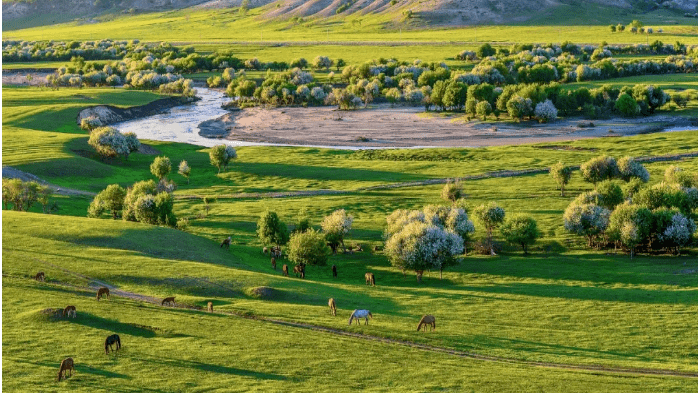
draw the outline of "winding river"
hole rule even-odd
[[[350,150],[367,149],[377,149],[396,148],[391,146],[377,147],[353,146],[295,145],[239,141],[214,138],[207,138],[199,135],[198,125],[205,121],[215,119],[227,113],[225,109],[221,108],[222,104],[231,100],[222,93],[224,92],[197,86],[197,96],[202,99],[192,104],[175,107],[163,113],[148,117],[114,124],[113,126],[122,132],[134,132],[141,139],[186,143],[206,147],[210,147],[224,143],[234,146],[296,146]],[[695,126],[677,126],[664,129],[662,132],[696,130]],[[406,148],[422,148],[431,146],[414,146]]]

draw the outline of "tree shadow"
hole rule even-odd
[[[66,320],[72,323],[119,334],[125,334],[138,337],[148,338],[152,338],[157,335],[155,328],[127,323],[124,323],[117,320],[104,318],[85,312],[79,312],[76,318],[67,318]]]
[[[236,172],[263,177],[279,177],[320,181],[336,180],[347,181],[367,181],[371,182],[382,181],[387,181],[392,182],[422,180],[425,175],[415,174],[408,174],[400,172],[382,171],[365,169],[341,168],[318,166],[306,166],[283,163],[245,163],[245,165],[236,166],[232,169]]]
[[[180,359],[170,359],[150,357],[145,357],[139,354],[138,361],[144,361],[150,364],[155,364],[166,367],[183,367],[195,369],[201,371],[222,374],[229,374],[263,380],[273,380],[282,381],[287,379],[287,377],[282,375],[243,369],[227,366]]]

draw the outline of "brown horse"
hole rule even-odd
[[[111,345],[116,344],[116,350],[118,350],[121,348],[120,337],[116,334],[109,336],[106,338],[104,347],[105,349],[105,353],[108,354],[110,349],[114,352],[113,346]]]
[[[263,247],[263,254],[267,254],[269,251],[268,247]]]
[[[171,305],[175,305],[175,297],[166,297],[168,298],[163,299],[161,303],[161,306],[163,306],[167,303]]]
[[[304,279],[305,277],[305,266],[302,262],[301,264],[294,266],[294,268],[293,270],[296,277],[300,276],[300,278]]]
[[[271,263],[274,270],[276,270],[276,258],[272,257],[271,259]]]
[[[375,277],[373,273],[367,272],[365,275],[366,285],[376,286],[375,285]]]
[[[41,282],[45,281],[45,273],[43,272],[38,272],[34,277],[35,280],[37,281],[41,281]]]
[[[230,236],[224,240],[223,241],[220,246],[220,248],[223,248],[225,246],[226,249],[229,249],[231,241],[231,236]]]
[[[333,277],[337,278],[337,270],[336,265],[333,265],[332,267],[332,271]]]
[[[435,317],[432,315],[424,315],[419,322],[417,330],[419,332],[423,325],[424,327],[424,331],[426,331],[426,327],[430,325],[432,332],[435,328]]]
[[[58,374],[58,381],[60,382],[62,378],[62,377],[67,379],[66,373],[70,371],[70,375],[72,378],[72,372],[74,369],[74,363],[73,359],[69,357],[65,359],[61,362],[60,367]]]
[[[109,289],[105,287],[102,287],[98,290],[96,298],[97,298],[98,302],[102,296],[106,296],[108,300],[109,298],[110,300],[110,294]]]
[[[336,316],[336,304],[334,299],[332,298],[330,298],[328,304],[332,315],[335,316]]]
[[[76,307],[71,305],[68,305],[63,311],[63,317],[66,317],[66,314],[69,318],[71,314],[72,313],[74,319],[76,316]]]
[[[285,263],[282,267],[282,272],[283,276],[289,276],[288,267],[287,263],[286,265]]]
[[[212,313],[213,311],[213,304],[212,302],[208,302],[208,312]]]

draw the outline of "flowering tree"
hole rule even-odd
[[[438,269],[441,273],[445,267],[458,263],[455,257],[463,252],[463,240],[456,234],[441,227],[418,221],[414,221],[408,224],[388,239],[385,247],[385,251],[392,265],[404,271],[408,269],[419,271],[430,269]],[[420,274],[417,279],[421,279]]]
[[[475,227],[464,209],[456,207],[452,207],[449,212],[445,222],[445,228],[449,231],[454,233],[460,236],[462,240],[464,249],[463,252],[467,254],[466,244],[470,239],[471,234],[475,231]]]
[[[188,161],[182,160],[179,165],[178,169],[178,173],[183,176],[187,179],[187,182],[189,185],[189,181],[191,170],[187,162]]]
[[[347,214],[344,209],[339,209],[324,218],[321,224],[321,228],[325,234],[327,241],[332,249],[335,254],[340,243],[345,250],[344,241],[344,237],[351,229],[353,221],[353,217]]]
[[[154,160],[150,166],[150,170],[153,175],[157,177],[161,181],[163,181],[171,171],[171,163],[168,157],[164,156],[157,156]]]
[[[585,181],[592,183],[595,185],[601,181],[614,178],[618,175],[618,168],[615,158],[608,156],[601,156],[592,159],[582,164],[580,168],[583,177]]]
[[[553,103],[549,99],[537,104],[535,108],[534,115],[538,118],[540,122],[545,123],[555,120],[557,118],[558,112]]]
[[[80,125],[81,129],[88,131],[91,131],[96,128],[104,126],[102,122],[98,117],[94,116],[89,116],[91,117],[82,118],[81,121]]]
[[[524,98],[518,95],[515,95],[507,102],[506,107],[508,114],[513,118],[520,120],[525,116],[531,113],[532,102],[530,98]]]
[[[617,163],[619,173],[621,179],[627,182],[634,178],[640,179],[642,182],[647,183],[650,177],[649,173],[645,167],[640,163],[636,161],[631,157],[627,156],[620,159]]]
[[[680,213],[677,213],[672,216],[671,222],[664,232],[658,235],[659,240],[666,243],[671,247],[675,247],[677,254],[680,254],[680,249],[691,242],[693,235],[696,231],[696,222]]]
[[[94,129],[91,133],[88,142],[102,157],[112,157],[123,156],[127,158],[131,151],[128,143],[126,137],[117,130],[110,127],[100,127]]]
[[[565,211],[563,217],[563,221],[565,229],[575,234],[587,237],[589,246],[591,246],[594,238],[605,231],[609,224],[610,210],[594,204],[580,204],[573,202]]]
[[[331,66],[332,66],[332,62],[328,57],[324,56],[317,56],[313,61],[313,68],[317,69],[326,68],[328,71]]]

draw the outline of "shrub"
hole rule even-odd
[[[263,245],[269,245],[271,244],[282,245],[287,243],[289,239],[289,233],[286,225],[281,221],[276,213],[268,210],[260,216],[260,217],[257,223],[257,235]]]
[[[557,118],[558,112],[551,100],[548,99],[543,102],[537,104],[535,108],[534,115],[538,118],[540,122],[545,123],[555,120]]]
[[[94,116],[89,116],[91,117],[83,118],[82,117],[81,122],[80,126],[82,130],[91,131],[96,128],[104,126],[102,122],[98,117]]]
[[[507,112],[512,118],[520,120],[525,116],[530,115],[532,111],[532,100],[529,98],[523,98],[517,94],[512,97],[506,104]]]
[[[640,108],[635,99],[626,93],[622,93],[616,101],[614,105],[615,110],[625,117],[634,117],[640,113]]]
[[[290,261],[296,264],[317,265],[326,265],[329,256],[331,251],[327,245],[323,234],[310,228],[307,232],[297,232],[291,235],[287,248],[288,252],[288,257]]]
[[[609,224],[607,230],[607,234],[610,241],[619,241],[631,250],[631,258],[634,253],[634,247],[648,239],[649,239],[652,230],[653,220],[653,216],[650,210],[633,204],[625,203],[616,207],[609,217]]]
[[[318,69],[326,68],[328,71],[331,66],[332,66],[332,62],[328,57],[324,56],[317,56],[313,61],[313,68]]]
[[[634,178],[639,179],[643,182],[648,182],[650,177],[649,173],[645,167],[640,163],[636,161],[631,156],[627,156],[622,158],[618,161],[618,168],[619,174],[621,179],[627,182]]]
[[[140,196],[149,194],[154,196],[156,189],[156,184],[152,179],[147,181],[142,181],[135,183],[131,187],[127,189],[126,195],[124,199],[122,218],[129,221],[136,221],[135,213],[136,207],[136,202]]]
[[[594,238],[605,231],[609,224],[610,210],[594,204],[580,204],[572,202],[565,211],[563,217],[564,228],[568,231],[578,235],[587,237],[589,246],[591,246]]]
[[[182,160],[179,165],[178,169],[178,173],[183,176],[187,179],[187,184],[189,184],[191,169],[188,164],[186,160]]]
[[[506,219],[500,230],[505,239],[510,243],[521,245],[525,255],[528,254],[527,250],[530,245],[534,244],[537,239],[541,236],[540,231],[538,230],[536,221],[531,216],[517,215]]]
[[[561,196],[564,196],[564,188],[568,183],[571,177],[572,173],[572,167],[566,166],[561,162],[559,162],[551,167],[549,173],[552,178],[556,181],[558,187],[561,191]]]
[[[124,199],[126,195],[126,189],[117,184],[112,184],[102,191],[98,193],[88,207],[88,217],[96,218],[102,215],[104,211],[109,210],[113,219],[117,219],[119,217],[124,206]]]
[[[463,190],[460,182],[449,182],[442,188],[441,198],[448,202],[455,203],[459,199],[463,198]]]
[[[492,107],[490,103],[486,101],[481,101],[477,103],[476,108],[476,114],[483,117],[483,121],[486,120],[487,116],[492,113]]]
[[[496,50],[488,43],[484,43],[477,49],[476,53],[479,58],[483,59],[486,57],[492,56],[496,54]]]
[[[663,232],[658,235],[658,239],[663,242],[676,249],[676,253],[680,255],[680,248],[692,242],[693,235],[696,231],[696,225],[695,221],[679,213],[677,213],[672,216],[670,225]]]
[[[618,173],[618,167],[616,161],[613,157],[605,156],[601,156],[592,159],[582,164],[580,168],[583,177],[585,181],[592,183],[596,185],[598,182],[616,177]]]
[[[88,143],[91,146],[103,157],[112,157],[123,156],[127,158],[131,151],[125,136],[115,129],[110,127],[99,127],[92,131],[89,138]]]

